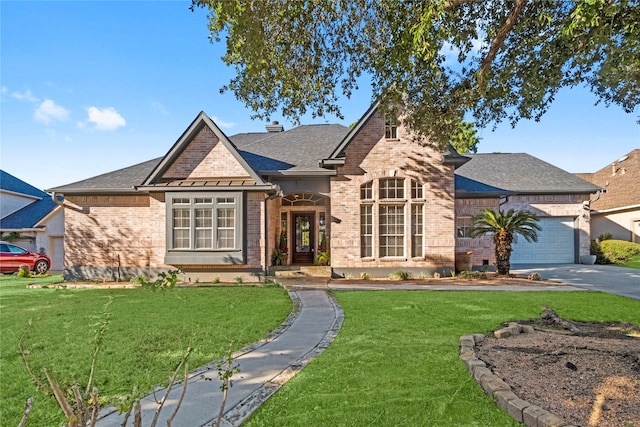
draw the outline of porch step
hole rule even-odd
[[[327,266],[286,266],[284,267],[272,267],[273,274],[278,277],[325,277],[330,278],[332,274],[331,267]]]

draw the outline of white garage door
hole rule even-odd
[[[517,236],[517,240],[512,244],[513,251],[511,257],[511,264],[561,263],[575,263],[575,257],[574,219],[570,217],[554,217],[552,218],[540,218],[539,224],[542,229],[538,234],[538,242],[529,242],[521,236]]]

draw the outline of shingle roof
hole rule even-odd
[[[491,154],[464,154],[472,159],[455,170],[455,179],[456,197],[495,196],[513,194],[592,194],[600,188],[570,173],[530,155],[523,153],[493,153]]]
[[[606,188],[606,193],[602,194],[599,199],[591,204],[592,209],[600,211],[626,207],[629,206],[640,205],[640,149],[636,149],[592,174],[579,174],[579,176],[591,182],[599,187]]]
[[[349,131],[349,128],[339,124],[319,124],[315,125],[303,125],[284,132],[260,133],[251,133],[239,134],[228,137],[235,144],[252,168],[260,172],[266,172],[278,170],[315,171],[322,171],[318,164],[320,160],[327,158]]]
[[[2,190],[11,191],[11,192],[39,197],[48,197],[46,193],[39,189],[27,183],[4,171],[0,169],[0,187]]]
[[[148,161],[80,181],[46,190],[63,193],[66,191],[76,191],[85,190],[89,192],[93,191],[108,190],[133,191],[133,187],[141,184],[144,180],[158,164],[163,158],[157,158]]]
[[[4,171],[0,170],[0,188],[9,191],[16,193],[23,194],[39,198],[21,209],[6,216],[0,219],[0,229],[5,230],[14,230],[34,228],[36,224],[52,211],[57,205],[53,201],[48,194]]]

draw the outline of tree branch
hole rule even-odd
[[[482,62],[478,72],[478,85],[482,90],[486,83],[485,76],[493,61],[502,47],[507,36],[516,23],[526,4],[526,0],[516,0],[514,7],[509,13],[505,22],[491,42],[490,50]]]
[[[444,10],[449,10],[459,6],[463,4],[477,3],[481,3],[485,1],[486,0],[447,0],[449,1],[445,1],[443,6]]]

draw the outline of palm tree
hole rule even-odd
[[[508,275],[510,268],[510,258],[512,250],[512,243],[515,235],[521,235],[530,242],[537,242],[538,238],[537,232],[542,230],[538,223],[538,219],[535,215],[528,211],[517,211],[511,209],[505,213],[500,209],[497,213],[493,210],[489,209],[483,209],[480,214],[473,217],[473,227],[471,231],[471,237],[475,238],[489,234],[493,234],[493,240],[495,247],[496,264],[498,274],[503,275]]]

